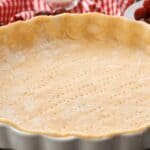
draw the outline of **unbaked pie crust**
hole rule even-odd
[[[121,17],[112,17],[94,13],[92,14],[66,14],[48,17],[49,16],[38,17],[28,21],[11,24],[0,28],[0,122],[8,124],[20,130],[33,133],[44,134],[51,136],[67,136],[90,137],[92,138],[130,132],[141,131],[150,125],[150,26],[146,24],[128,20]]]

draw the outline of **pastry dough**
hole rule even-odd
[[[24,131],[33,133],[44,134],[52,136],[73,136],[92,137],[92,138],[132,131],[138,131],[150,125],[150,26],[146,24],[127,20],[121,17],[113,17],[94,13],[92,14],[66,14],[48,17],[49,16],[38,17],[28,21],[11,24],[0,28],[0,118],[0,122],[6,123]]]

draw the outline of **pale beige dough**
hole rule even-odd
[[[95,137],[129,131],[136,130],[150,125],[150,66],[149,39],[150,28],[144,24],[140,24],[133,22],[134,26],[142,30],[145,35],[145,41],[132,42],[132,37],[128,36],[131,42],[126,42],[118,33],[119,29],[114,28],[115,32],[108,36],[104,32],[104,28],[100,34],[99,28],[106,27],[101,23],[91,25],[79,31],[72,26],[68,27],[68,23],[65,25],[70,29],[61,30],[63,34],[54,35],[53,30],[60,30],[54,27],[52,22],[55,18],[41,17],[26,23],[20,23],[0,29],[0,33],[6,32],[3,36],[11,35],[12,30],[19,26],[29,26],[30,31],[30,25],[40,30],[45,30],[45,34],[41,32],[41,38],[32,37],[32,41],[17,39],[12,42],[12,39],[4,40],[4,38],[1,40],[0,57],[0,121],[11,124],[25,131],[42,133],[50,135],[63,136],[72,135],[88,137]],[[123,19],[103,16],[94,14],[93,18],[108,20],[115,24],[118,20],[129,26],[132,26],[132,22]],[[73,16],[66,15],[58,17],[63,26],[66,18],[71,21]],[[81,19],[87,20],[90,14],[84,16],[76,15]],[[45,28],[39,27],[35,24],[37,20],[37,24],[42,21]],[[20,29],[17,34],[24,36],[25,33]],[[53,28],[48,31],[47,24],[52,26]],[[47,31],[53,34],[48,36]],[[74,33],[75,30],[80,33]],[[17,42],[20,42],[17,48]],[[72,32],[67,32],[69,30]],[[136,30],[134,34],[136,35]]]

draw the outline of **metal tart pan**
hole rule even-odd
[[[150,149],[150,127],[145,130],[134,134],[134,133],[126,134],[122,134],[111,137],[102,138],[96,139],[86,139],[75,137],[65,137],[61,138],[57,137],[50,137],[42,135],[29,134],[25,132],[20,131],[12,127],[5,124],[0,123],[0,148],[6,149],[21,150],[139,150]]]

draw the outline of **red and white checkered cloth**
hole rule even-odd
[[[54,11],[52,5],[50,4],[50,0],[0,0],[0,25],[4,25],[18,20],[26,20],[31,18],[35,16],[38,12],[45,11],[51,13],[49,14],[53,14]],[[76,13],[95,12],[101,12],[105,14],[112,15],[123,15],[123,14],[127,7],[133,3],[135,1],[133,0],[80,0],[77,6],[70,11],[72,13]]]

